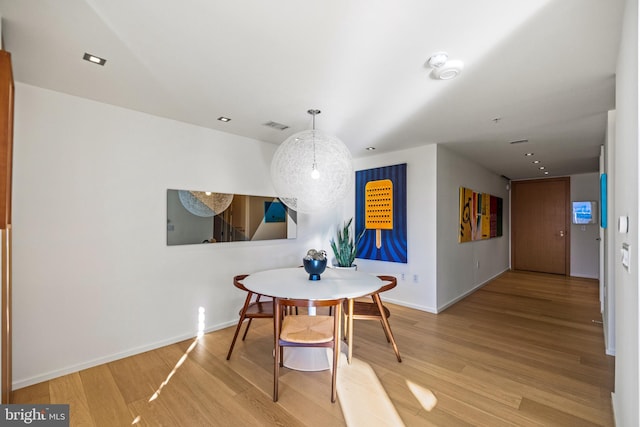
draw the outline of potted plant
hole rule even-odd
[[[366,229],[363,229],[359,236],[354,240],[354,233],[351,233],[351,226],[353,219],[352,218],[345,222],[342,228],[337,228],[336,239],[332,238],[330,242],[338,267],[353,267],[356,256],[358,244]]]

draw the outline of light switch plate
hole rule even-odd
[[[624,268],[628,271],[629,271],[630,265],[630,249],[629,244],[623,242],[621,251],[622,257],[621,261]]]

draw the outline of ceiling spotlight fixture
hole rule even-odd
[[[544,174],[547,175],[550,173],[547,171],[545,171]]]
[[[436,68],[432,71],[432,75],[436,78],[442,80],[449,80],[454,78],[458,76],[461,72],[464,67],[464,62],[457,60],[451,60],[441,67],[440,68]]]
[[[449,80],[458,76],[464,67],[464,62],[457,60],[448,60],[448,54],[442,51],[434,53],[427,61],[427,66],[433,69],[430,74],[432,78],[439,80]]]
[[[539,164],[540,162],[540,160],[535,160],[531,162],[534,164]]]
[[[83,58],[85,60],[98,65],[104,66],[106,62],[106,59],[98,57],[94,55],[88,53],[84,53]]]
[[[544,166],[540,166],[539,168],[540,170],[544,170],[546,168]]]
[[[324,211],[335,206],[344,199],[353,186],[354,174],[351,154],[342,141],[335,137],[315,129],[315,115],[320,114],[320,110],[311,109],[306,111],[313,116],[313,124],[312,129],[293,134],[282,143],[275,152],[271,165],[271,175],[276,194],[288,207],[298,212],[308,213]]]
[[[370,147],[366,147],[366,150],[369,151],[373,151],[377,148],[371,146]]]
[[[217,118],[218,121],[227,122],[231,121],[231,119],[227,117],[221,116]]]
[[[448,53],[444,52],[436,52],[429,58],[427,62],[430,67],[433,68],[439,68],[443,66],[444,66],[448,59]]]
[[[530,152],[523,154],[527,157],[533,156],[535,154],[531,152]]]

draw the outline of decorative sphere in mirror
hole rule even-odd
[[[179,190],[179,198],[183,206],[191,213],[197,216],[204,217],[212,217],[224,211],[229,207],[233,200],[233,194],[196,191]]]

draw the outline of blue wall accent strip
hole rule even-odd
[[[601,212],[600,216],[601,220],[601,228],[607,228],[607,174],[601,174],[600,179],[600,206]]]

